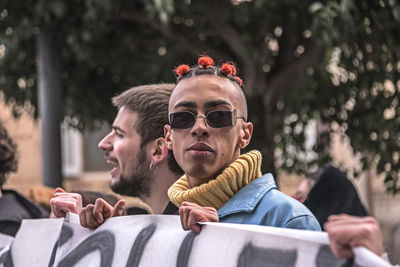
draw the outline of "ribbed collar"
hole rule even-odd
[[[254,150],[240,156],[219,175],[214,179],[209,181],[209,182],[193,188],[189,188],[186,176],[185,174],[179,179],[169,188],[168,193],[169,198],[178,208],[184,200],[185,201],[196,203],[202,206],[213,207],[218,209],[232,197],[235,193],[255,179],[261,176],[261,152]]]

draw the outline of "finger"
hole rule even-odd
[[[187,228],[196,232],[197,234],[200,233],[201,229],[201,226],[197,224],[197,218],[199,211],[195,209],[194,209],[192,210],[191,210],[187,218]]]
[[[111,217],[122,216],[124,212],[125,208],[126,202],[125,200],[119,200],[116,204],[112,210],[111,215]]]
[[[201,206],[195,203],[191,202],[189,202],[185,201],[181,203],[181,206],[190,207],[201,207]]]
[[[349,246],[336,241],[337,240],[330,240],[331,249],[334,255],[338,258],[350,258],[354,257],[354,255],[351,247]]]
[[[55,190],[55,193],[65,193],[65,192],[61,187],[57,187]]]
[[[53,197],[50,201],[50,205],[52,209],[56,216],[60,213],[64,214],[67,212],[72,212],[78,214],[79,214],[82,207],[81,203],[77,199],[69,197]]]
[[[92,205],[88,205],[85,209],[86,212],[85,213],[87,225],[92,229],[97,228],[100,224],[96,219],[93,214],[94,212],[94,206]]]
[[[104,222],[104,216],[102,215],[106,215],[107,211],[105,211],[105,208],[107,208],[106,203],[103,199],[99,198],[97,199],[96,199],[93,212],[94,219],[100,224]],[[111,213],[110,211],[109,213]]]
[[[179,208],[179,212],[181,224],[183,229],[186,230],[190,230],[187,227],[187,216],[188,208],[184,206],[182,206]]]
[[[89,228],[89,225],[87,224],[86,217],[86,208],[84,208],[84,210],[83,208],[79,214],[79,217],[81,226],[86,227],[84,228]]]

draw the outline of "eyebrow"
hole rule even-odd
[[[122,129],[120,127],[116,126],[113,125],[112,128],[117,131],[119,131],[125,134],[126,132]]]
[[[217,100],[213,101],[209,101],[203,104],[204,108],[211,108],[216,107],[222,105],[227,105],[231,107],[233,106],[228,102],[224,100]]]
[[[187,101],[182,101],[178,103],[174,106],[174,110],[175,109],[179,107],[187,107],[196,108],[197,106],[197,104],[193,102]]]
[[[228,102],[224,100],[212,100],[214,101],[209,101],[203,104],[204,108],[211,108],[216,107],[222,105],[227,105],[231,107],[231,104]],[[181,101],[174,106],[174,110],[175,109],[179,107],[184,107],[197,108],[197,104],[195,102],[185,101]]]

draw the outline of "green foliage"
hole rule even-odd
[[[255,126],[252,146],[263,151],[263,170],[275,172],[276,168],[302,173],[330,159],[326,151],[332,131],[348,136],[355,152],[359,154],[364,169],[375,165],[379,173],[385,173],[387,189],[394,193],[398,192],[400,137],[399,129],[400,53],[400,5],[397,0],[368,1],[364,0],[297,1],[289,0],[217,1],[161,0],[114,1],[41,0],[37,1],[3,1],[0,12],[0,90],[5,92],[7,100],[23,105],[26,100],[37,106],[35,37],[42,31],[51,32],[57,41],[62,65],[61,77],[64,91],[65,115],[75,119],[70,121],[78,128],[93,127],[99,121],[111,121],[115,113],[110,104],[110,97],[129,87],[141,84],[174,81],[172,69],[180,63],[194,63],[198,54],[207,53],[220,63],[228,59],[236,62],[246,86],[245,91],[248,96],[250,117]],[[329,131],[320,136],[313,148],[307,147],[304,133],[310,120],[317,120],[329,126]],[[280,151],[279,157],[275,158],[274,151]]]

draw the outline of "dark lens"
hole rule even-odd
[[[194,124],[196,119],[195,118],[194,114],[190,112],[186,112],[184,111],[182,112],[178,112],[172,113],[170,114],[170,118],[171,128],[174,129],[184,129],[191,128]]]
[[[205,116],[207,117],[207,121],[208,125],[214,128],[220,128],[224,127],[233,126],[232,121],[232,111],[226,110],[220,111],[213,111],[207,114],[209,115]]]

